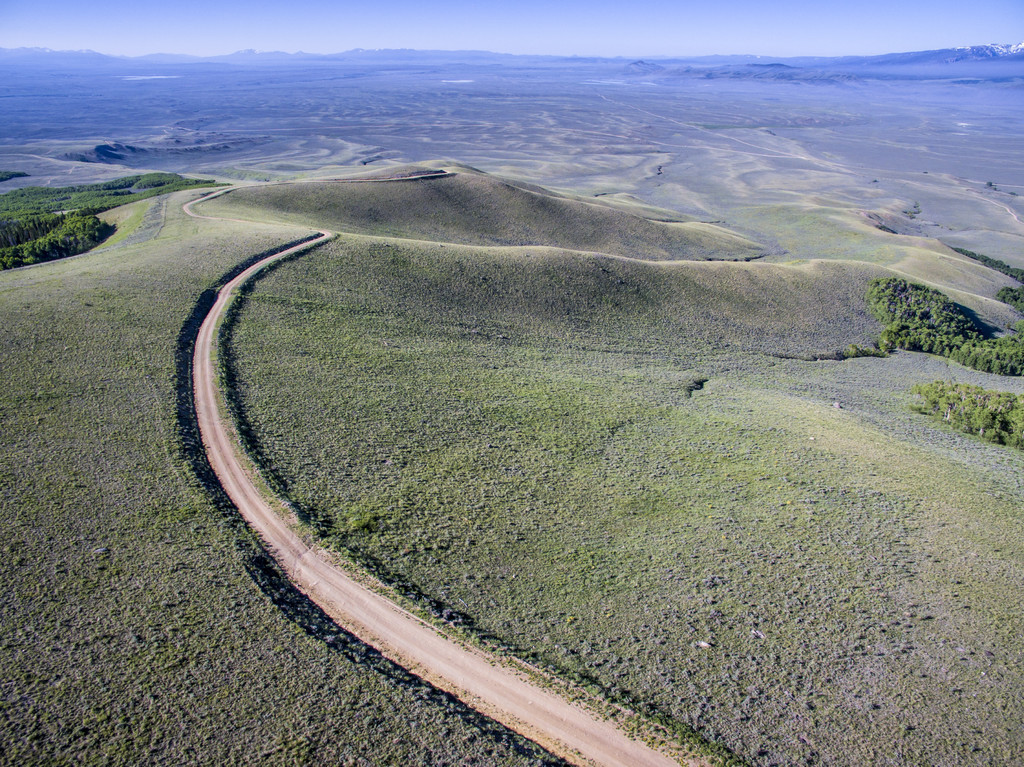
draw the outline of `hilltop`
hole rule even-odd
[[[1005,299],[1024,292],[1024,181],[1019,56],[1012,46],[863,59],[576,59],[463,52],[355,51],[340,57],[249,52],[216,60],[42,53],[0,57],[10,111],[0,165],[14,175],[1,188],[86,186],[163,168],[240,185],[192,210],[241,220],[197,220],[181,211],[192,190],[137,201],[99,216],[118,230],[98,251],[0,274],[0,318],[5,329],[0,477],[7,597],[0,621],[6,688],[2,762],[489,764],[523,767],[557,760],[391,664],[341,629],[292,586],[200,467],[206,453],[189,421],[189,338],[215,290],[246,264],[329,227],[335,239],[260,274],[223,324],[221,389],[264,476],[304,518],[310,541],[383,579],[435,621],[666,724],[672,739],[758,765],[911,763],[1008,764],[1023,751],[1024,666],[1018,629],[1024,555],[1024,453],[999,443],[975,402],[947,421],[918,414],[920,392],[971,392],[984,404],[1024,397],[1024,378],[992,375],[922,352],[872,356],[885,327],[864,298],[873,278],[896,278],[942,291],[985,336],[1005,333],[1022,317]],[[974,436],[951,428],[969,411]]]
[[[241,188],[202,205],[212,215],[234,218],[257,215],[263,220],[322,227],[344,232],[475,245],[549,246],[649,260],[751,260],[763,254],[764,249],[757,243],[724,228],[675,216],[673,220],[658,220],[624,208],[557,194],[539,187],[494,177],[459,165],[442,174],[389,183],[318,182]],[[411,169],[395,168],[378,175],[402,175]]]

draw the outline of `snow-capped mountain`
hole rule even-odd
[[[1024,42],[1013,45],[1003,44],[992,44],[977,46],[959,47],[951,50],[954,55],[947,59],[951,62],[958,61],[995,59],[1009,56],[1024,55]]]

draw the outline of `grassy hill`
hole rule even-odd
[[[76,255],[91,250],[114,233],[114,226],[107,220],[101,220],[95,214],[154,197],[186,189],[217,185],[214,181],[188,178],[168,173],[150,173],[96,184],[65,187],[23,187],[0,195],[0,269],[8,269]]]
[[[0,617],[0,654],[4,683],[0,720],[0,764],[65,764],[483,764],[534,765],[549,759],[543,752],[418,681],[338,630],[288,586],[238,517],[205,491],[185,462],[179,421],[179,334],[202,295],[240,262],[305,234],[293,228],[199,222],[183,217],[180,194],[172,198],[158,236],[146,242],[0,274],[0,317],[3,325],[0,400],[0,574],[6,587]]]
[[[202,204],[202,213],[254,220],[254,224],[187,220],[174,203],[112,214],[126,234],[111,250],[0,275],[0,314],[4,322],[0,520],[6,551],[0,569],[10,590],[0,622],[8,704],[0,721],[4,763],[48,762],[535,764],[548,756],[365,650],[289,589],[245,527],[195,475],[182,422],[182,332],[203,295],[241,262],[323,225],[349,233],[264,275],[240,304],[226,350],[235,404],[264,471],[323,537],[441,617],[678,729],[716,741],[751,763],[876,763],[997,764],[1013,762],[1023,746],[1024,660],[1017,637],[1024,556],[1024,455],[962,435],[912,412],[910,387],[940,378],[1022,393],[1024,386],[919,354],[835,361],[848,344],[868,345],[881,329],[864,302],[870,280],[907,267],[906,252],[788,263],[745,262],[760,246],[709,224],[656,220],[653,210],[584,201],[458,168],[453,176],[384,183],[311,183],[243,188]],[[921,247],[912,268],[937,275],[969,274],[964,295],[983,305],[998,284],[967,259]]]
[[[869,337],[880,327],[866,315],[863,295],[878,267],[831,262],[800,265],[644,262],[548,249],[477,248],[347,236],[260,279],[242,307],[230,344],[238,404],[265,470],[326,538],[435,611],[604,694],[719,742],[753,763],[877,764],[898,753],[905,762],[1004,763],[1019,753],[1024,660],[1014,636],[1024,545],[1024,457],[935,427],[909,411],[909,386],[947,375],[979,383],[993,379],[919,354],[831,363],[803,361]]]
[[[201,209],[209,215],[239,218],[255,216],[262,220],[320,226],[345,232],[480,245],[544,245],[652,260],[752,259],[764,252],[756,243],[719,227],[697,222],[653,220],[626,209],[565,197],[530,185],[516,184],[460,167],[449,176],[387,183],[316,182],[242,188],[204,204]]]

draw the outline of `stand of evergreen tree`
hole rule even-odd
[[[184,189],[220,185],[211,180],[185,178],[174,173],[149,173],[95,184],[61,187],[26,187],[9,191],[0,196],[0,220],[35,214],[88,210],[95,213],[139,200]]]
[[[113,233],[114,227],[100,221],[95,214],[131,202],[184,189],[219,185],[209,180],[188,179],[172,173],[149,173],[96,184],[57,188],[43,187],[27,187],[0,194],[0,270],[76,255],[93,248]]]
[[[5,246],[0,248],[0,270],[76,255],[95,247],[114,231],[114,227],[101,221],[94,215],[83,213],[52,215],[35,216],[11,222],[0,222],[0,240]]]
[[[920,351],[945,356],[971,368],[1002,375],[1024,375],[1024,322],[1017,323],[1017,334],[996,338],[987,338],[961,308],[939,291],[898,278],[881,278],[872,281],[867,295],[869,308],[873,315],[886,325],[879,339],[879,347],[884,353],[897,348],[912,351]]]
[[[1004,287],[999,290],[996,295],[997,299],[1011,306],[1021,313],[1024,313],[1024,287],[1017,288],[1013,287]]]
[[[1024,449],[1024,396],[1004,392],[992,391],[976,386],[939,381],[929,384],[915,386],[913,390],[922,400],[913,407],[920,412],[942,420],[960,430],[998,444]]]

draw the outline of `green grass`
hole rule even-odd
[[[0,574],[5,584],[0,636],[4,685],[0,721],[0,763],[7,764],[485,764],[538,764],[549,756],[415,679],[340,631],[288,585],[235,513],[223,507],[192,472],[178,417],[181,388],[179,335],[205,293],[242,261],[304,234],[292,228],[193,221],[182,216],[180,196],[172,198],[160,235],[146,243],[0,274],[0,315],[3,323],[0,402]]]
[[[951,248],[962,255],[966,256],[1008,276],[1019,282],[1024,282],[1024,269],[1011,266],[1000,260],[962,248],[955,247]]]
[[[546,250],[476,249],[349,237],[274,269],[245,300],[228,345],[240,408],[266,472],[333,545],[355,556],[435,613],[602,693],[712,740],[755,763],[1007,763],[1020,754],[1024,662],[1016,632],[1024,543],[1022,457],[926,426],[909,411],[906,387],[941,376],[942,362],[919,355],[810,363],[878,333],[862,299],[876,268],[846,264],[655,264]]]
[[[908,261],[904,250],[871,265],[843,259],[782,264],[663,260],[682,241],[700,259],[711,253],[659,223],[460,171],[454,187],[432,190],[423,183],[297,186],[233,192],[203,210],[362,230],[274,268],[242,301],[225,350],[243,423],[265,472],[323,536],[439,617],[665,723],[686,741],[700,736],[752,763],[872,763],[1003,764],[1020,754],[1024,683],[1017,615],[1024,553],[1024,456],[930,424],[911,412],[910,385],[945,378],[991,386],[991,377],[915,353],[835,362],[851,344],[868,347],[882,329],[863,301],[869,281]],[[365,650],[291,589],[207,481],[195,435],[178,415],[186,407],[187,333],[224,275],[254,255],[302,235],[291,227],[187,220],[176,201],[161,227],[155,205],[117,248],[0,276],[4,340],[2,418],[3,577],[11,585],[0,622],[8,704],[0,721],[4,762],[102,762],[514,764],[542,761],[546,755]],[[747,257],[748,247],[714,231],[715,257]],[[371,222],[368,210],[399,214],[399,229]],[[490,219],[466,207],[476,194],[488,200]],[[413,242],[434,232],[465,244]]]
[[[120,244],[137,231],[142,224],[150,205],[145,201],[140,201],[112,209],[99,215],[100,220],[115,226],[115,233],[103,242],[103,247],[110,247]]]
[[[95,214],[134,202],[185,189],[219,185],[213,181],[186,178],[170,173],[152,173],[95,184],[65,187],[26,187],[0,195],[0,233],[3,245],[0,249],[0,268],[6,269],[74,256],[94,248],[113,234],[113,228],[107,220],[100,220]]]
[[[186,178],[172,173],[150,173],[94,184],[64,187],[25,187],[0,194],[0,215],[6,217],[22,215],[84,210],[94,213],[139,200],[186,189],[221,185],[211,180]]]
[[[781,247],[795,258],[816,258],[845,259],[890,266],[896,263],[904,256],[906,243],[901,243],[901,239],[893,235],[884,236],[871,221],[850,210],[801,202],[792,204],[766,205],[760,204],[733,212],[734,219],[746,226],[759,230],[772,231]]]
[[[265,219],[323,227],[346,232],[481,245],[546,245],[654,260],[753,259],[764,252],[758,244],[718,227],[676,219],[668,222],[649,219],[629,210],[563,197],[537,187],[513,184],[460,167],[454,175],[443,178],[376,184],[315,182],[242,188],[204,204],[201,209],[209,215]]]
[[[1014,283],[976,259],[967,257],[958,249],[956,254],[937,240],[882,231],[878,227],[879,214],[822,205],[817,201],[779,205],[760,205],[733,211],[732,216],[736,224],[764,233],[763,237],[782,252],[769,257],[772,262],[787,259],[824,259],[878,265],[913,281],[924,283],[947,294],[992,328],[1009,328],[1020,318],[1020,314],[996,298],[999,291]]]

